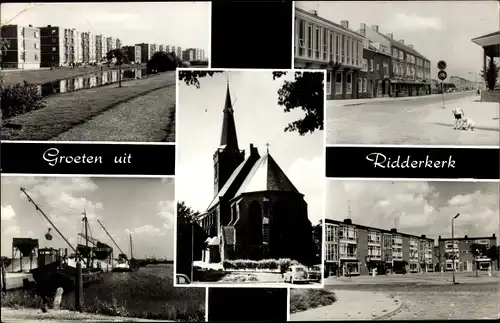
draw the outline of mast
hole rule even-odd
[[[100,221],[101,220],[97,220],[97,221],[101,226],[105,232],[110,238],[114,244],[123,255],[124,253],[118,245],[110,234],[104,226]]]
[[[130,259],[133,259],[133,251],[132,238],[131,234],[129,234],[130,242]]]
[[[27,197],[29,202],[31,202],[34,206],[37,211],[39,211],[52,226],[56,231],[63,239],[68,245],[75,253],[77,256],[78,254],[78,252],[77,251],[66,238],[58,229],[54,224],[48,217],[39,207],[28,194],[24,188],[20,188],[20,189]]]

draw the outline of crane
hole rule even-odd
[[[118,245],[110,234],[101,222],[102,221],[98,220],[97,221],[101,226],[105,232],[110,238],[114,244],[120,252],[121,254],[125,254],[122,250]]]

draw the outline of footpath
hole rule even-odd
[[[96,322],[157,322],[159,321],[138,318],[124,317],[118,317],[94,314],[76,312],[65,310],[53,311],[49,310],[47,313],[43,313],[40,309],[31,309],[27,308],[17,309],[2,307],[1,310],[1,322],[7,323],[8,322],[38,322],[42,321],[47,322],[75,322],[79,321]]]
[[[430,94],[432,95],[421,96],[399,97],[384,97],[374,98],[356,99],[334,100],[330,100],[332,106],[353,106],[366,104],[371,103],[397,102],[413,101],[420,100],[433,99],[442,96],[442,94]],[[460,94],[463,94],[463,92],[458,92],[454,93],[449,93],[445,94],[446,98],[450,99]]]
[[[337,296],[337,300],[334,304],[311,309],[293,314],[290,314],[290,321],[306,321],[329,320],[374,320],[381,319],[392,314],[400,309],[403,304],[402,300],[392,294],[380,292],[364,291],[335,290],[335,295]]]

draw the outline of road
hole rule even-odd
[[[455,285],[451,284],[445,285],[417,285],[413,284],[399,285],[390,284],[369,286],[365,285],[335,286],[324,287],[333,290],[349,290],[370,291],[374,293],[386,293],[400,298],[403,302],[403,306],[397,311],[383,318],[391,320],[400,320],[465,319],[497,318],[500,312],[499,297],[499,284],[477,284],[469,283]]]
[[[475,92],[459,92],[459,93],[445,94],[445,109],[442,109],[442,97],[437,95],[418,97],[390,99],[382,102],[375,98],[372,103],[368,100],[361,104],[349,105],[348,100],[338,101],[332,100],[327,102],[326,120],[327,144],[425,144],[448,145],[499,145],[498,120],[498,106],[494,103],[483,103],[475,102]],[[453,131],[454,120],[451,111],[453,106],[462,107],[467,115],[473,119],[477,127],[474,131]]]

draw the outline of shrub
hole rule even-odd
[[[276,260],[274,259],[266,259],[257,261],[253,260],[244,259],[232,260],[224,260],[223,265],[224,269],[228,270],[258,270],[256,269],[265,270],[275,270],[280,269],[281,272],[285,272],[289,266],[294,265],[299,265],[300,263],[296,261],[286,258]]]
[[[173,54],[175,53],[156,52],[152,57],[147,63],[147,67],[148,73],[163,72],[175,70],[179,66],[181,65],[182,61]]]
[[[5,119],[26,113],[31,111],[40,109],[45,107],[45,103],[36,86],[24,81],[24,84],[19,84],[7,86],[3,86],[1,89],[1,108],[2,118]]]
[[[208,65],[208,61],[192,60],[194,61],[190,61],[190,64],[193,65]]]
[[[290,313],[294,313],[304,311],[313,308],[330,305],[337,301],[336,295],[332,292],[327,290],[321,289],[290,289]]]
[[[45,304],[52,304],[53,299],[47,299],[47,302],[44,302],[43,298],[37,295],[33,292],[27,291],[13,291],[15,292],[2,293],[1,299],[1,303],[2,307],[8,307],[16,309],[21,308],[39,308]]]

